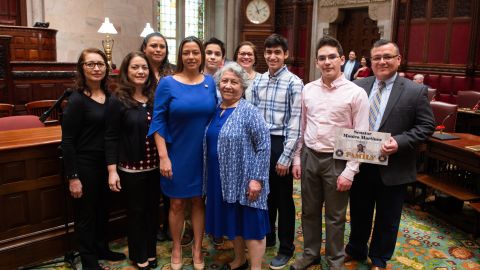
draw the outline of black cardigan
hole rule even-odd
[[[147,109],[151,114],[153,108],[150,106],[143,107],[139,102],[137,106],[130,108],[126,107],[116,96],[112,95],[107,108],[107,118],[105,136],[105,152],[107,165],[117,164],[121,161],[135,162],[145,159],[145,152],[146,136],[148,132],[147,115]]]

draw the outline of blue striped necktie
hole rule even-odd
[[[382,93],[385,88],[385,83],[384,81],[380,81],[377,88],[376,92],[370,103],[369,118],[369,126],[370,130],[374,130],[374,127],[378,117],[380,113],[380,109],[381,99]]]

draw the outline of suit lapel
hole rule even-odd
[[[379,127],[379,131],[381,129],[392,110],[396,104],[399,98],[404,90],[404,84],[403,80],[399,79],[402,77],[397,76],[396,80],[394,82],[389,98],[388,102],[383,115],[382,120]]]

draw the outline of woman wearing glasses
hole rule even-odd
[[[107,173],[104,148],[105,110],[109,98],[106,84],[109,72],[106,55],[100,50],[95,48],[90,48],[82,51],[78,60],[76,68],[77,77],[76,82],[76,90],[71,95],[63,116],[62,129],[62,147],[64,160],[65,174],[69,182],[69,189],[73,199],[74,210],[75,231],[78,241],[78,249],[80,254],[83,269],[103,269],[99,264],[98,260],[104,260],[116,261],[125,259],[125,254],[116,253],[109,250],[106,238],[108,217],[107,207],[108,197]]]
[[[202,159],[203,136],[207,123],[215,110],[216,102],[216,89],[214,80],[211,76],[202,74],[205,63],[205,55],[202,43],[197,37],[187,37],[181,42],[178,50],[176,74],[162,79],[157,88],[155,96],[153,117],[149,132],[154,137],[160,160],[160,183],[163,191],[170,199],[169,223],[173,241],[170,268],[174,270],[182,269],[181,233],[184,222],[184,212],[187,202],[191,200],[192,206],[191,216],[194,235],[194,242],[192,248],[194,269],[205,269],[201,248],[204,229],[204,203],[202,197]]]
[[[244,41],[239,44],[236,49],[234,55],[234,61],[238,63],[247,73],[247,79],[246,84],[247,82],[248,88],[244,92],[244,96],[247,101],[251,101],[251,89],[252,83],[260,74],[254,70],[257,62],[257,53],[256,46],[252,42],[248,41]]]

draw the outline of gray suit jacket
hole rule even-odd
[[[378,131],[391,133],[392,137],[398,142],[398,152],[389,156],[389,166],[379,166],[380,174],[383,183],[388,186],[410,183],[416,181],[416,164],[417,146],[428,138],[433,132],[435,128],[435,123],[432,111],[427,95],[427,88],[403,77],[397,76],[395,81]],[[357,85],[365,89],[368,95],[369,95],[376,77],[372,76],[367,78],[354,81]],[[360,168],[360,172],[357,176],[362,177],[362,167],[367,164],[362,164]]]

